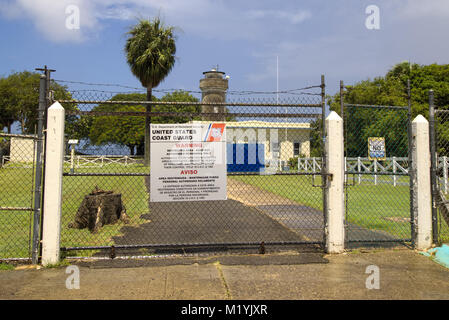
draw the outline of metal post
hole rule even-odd
[[[433,243],[438,243],[438,228],[437,203],[436,205],[437,197],[437,187],[436,174],[437,170],[436,153],[436,145],[435,116],[434,95],[434,91],[430,89],[429,94],[429,127],[431,162],[431,179],[432,201],[432,231]]]
[[[40,78],[39,97],[39,101],[37,121],[38,127],[37,137],[36,156],[35,181],[34,192],[34,209],[33,230],[32,253],[32,264],[38,264],[39,260],[39,246],[41,234],[40,230],[41,214],[42,178],[43,171],[42,170],[42,155],[43,141],[44,115],[46,107],[46,76],[42,74]]]
[[[344,122],[344,83],[342,79],[340,82],[340,115]]]
[[[52,103],[51,86],[51,73],[57,71],[53,69],[49,69],[46,64],[43,68],[36,68],[35,70],[43,72],[46,78],[45,102],[44,119],[43,123],[44,129],[44,139],[43,152],[45,152],[47,144],[47,131],[45,130],[47,126],[47,121],[48,115],[47,110]],[[45,171],[46,173],[45,157],[46,156],[42,155],[43,160],[42,167],[43,165],[42,180],[41,184],[42,188],[42,196],[41,194],[42,201],[44,201],[45,195]],[[45,213],[41,205],[41,220],[43,221]],[[43,230],[41,227],[40,238],[41,240],[43,236]],[[39,254],[42,255],[42,247],[40,247]]]
[[[340,80],[340,115],[344,123],[344,98],[343,94],[344,86],[343,80]],[[345,159],[345,177],[344,175],[345,185],[347,182],[348,177],[346,173],[347,168],[346,163],[346,156]]]
[[[322,156],[321,173],[322,185],[326,187],[322,188],[323,191],[323,212],[324,226],[326,226],[328,222],[327,220],[328,214],[328,193],[329,191],[327,185],[327,157],[325,148],[326,144],[326,127],[325,96],[325,76],[321,74],[321,90],[322,118],[321,116],[322,122]],[[324,237],[323,242],[325,245],[327,242],[327,236],[325,231],[322,236]]]
[[[416,183],[415,179],[415,175],[413,163],[413,148],[412,125],[411,100],[411,91],[410,78],[407,81],[407,89],[408,111],[408,127],[407,125],[408,133],[408,168],[409,180],[410,208],[411,234],[412,244],[414,247],[416,240],[416,214],[415,214],[417,210],[416,205],[414,199],[414,188]]]
[[[448,173],[447,158],[445,155],[443,158],[443,189],[445,194],[447,194],[448,190]]]

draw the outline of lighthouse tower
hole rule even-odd
[[[217,70],[219,68],[214,68],[209,71],[203,72],[204,78],[200,79],[200,88],[202,92],[202,103],[211,103],[211,105],[202,106],[202,113],[217,113],[217,116],[211,115],[206,115],[201,118],[205,121],[225,121],[224,113],[226,112],[226,107],[222,105],[213,105],[213,103],[222,103],[226,102],[226,94],[228,87],[228,79],[224,77],[225,73]]]

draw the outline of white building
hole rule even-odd
[[[33,162],[33,157],[35,157],[35,139],[25,139],[13,137],[11,139],[9,160],[12,162]]]
[[[250,120],[252,121],[232,121],[226,122],[227,142],[240,144],[249,143],[256,143],[264,145],[265,161],[268,162],[273,159],[277,159],[286,162],[292,158],[300,156],[306,157],[310,157],[310,134],[311,128],[309,123],[268,122],[264,121]],[[192,121],[195,123],[203,123],[203,121]],[[205,120],[204,123],[210,123]]]

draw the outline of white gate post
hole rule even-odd
[[[340,253],[344,251],[345,236],[344,221],[345,212],[344,197],[344,152],[343,129],[343,120],[336,112],[332,111],[326,119],[326,138],[325,149],[327,162],[326,167],[329,174],[332,174],[332,178],[328,180],[329,187],[326,193],[327,201],[326,224],[325,228],[326,236],[326,251],[329,253]]]
[[[420,250],[430,248],[432,244],[432,222],[431,199],[430,166],[429,126],[428,122],[422,115],[418,115],[412,122],[412,137],[413,141],[412,150],[412,155],[413,165],[415,173],[413,191],[414,195],[415,227],[415,232],[416,236],[415,247]]]
[[[55,264],[59,262],[60,242],[61,209],[62,205],[62,179],[64,155],[64,132],[65,110],[57,101],[48,109],[47,132],[47,141],[45,155],[45,187],[44,192],[45,196],[43,204],[44,212],[43,227],[42,250],[42,265]]]

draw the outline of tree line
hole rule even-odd
[[[443,65],[433,64],[427,65],[411,64],[407,62],[402,62],[394,66],[383,76],[361,81],[353,85],[345,85],[344,103],[351,104],[390,106],[408,106],[408,96],[407,83],[410,79],[411,95],[411,115],[412,121],[419,113],[428,119],[429,111],[429,89],[434,90],[435,106],[441,109],[449,109],[449,65]],[[345,132],[345,141],[346,157],[367,156],[367,143],[369,137],[385,137],[387,156],[407,157],[408,151],[408,140],[407,133],[408,117],[407,110],[403,110],[368,108],[354,106],[344,108]],[[439,153],[443,155],[449,155],[449,116],[445,119],[440,117],[436,119]],[[322,123],[320,119],[312,123],[311,146],[313,156],[320,156],[322,148],[321,129]],[[327,103],[330,109],[341,115],[340,100],[340,92],[327,97]]]
[[[40,74],[28,71],[15,72],[6,77],[0,77],[0,131],[6,128],[6,132],[11,133],[13,123],[18,122],[22,133],[27,134],[32,134],[36,132],[37,122],[37,114],[39,99],[39,94]],[[71,99],[71,96],[66,87],[52,81],[51,86],[55,99]]]
[[[68,138],[85,140],[92,145],[117,144],[129,147],[131,155],[138,154],[143,156],[143,151],[145,131],[145,116],[124,116],[120,114],[112,116],[66,115],[65,133]],[[40,74],[28,71],[15,72],[6,77],[0,78],[0,130],[11,134],[13,124],[17,123],[20,128],[20,132],[24,134],[36,134],[37,120],[37,112],[39,100],[39,90]],[[104,104],[93,106],[92,111],[115,112],[125,112],[129,111],[144,112],[148,109],[143,105]],[[178,90],[164,95],[159,99],[152,95],[152,101],[188,102],[199,102],[199,99],[184,91]],[[200,113],[202,108],[198,105],[157,105],[152,108],[152,112],[179,112]],[[169,116],[152,117],[152,123],[183,123],[193,120],[199,120],[199,117]],[[55,100],[71,100],[72,96],[67,87],[52,81],[51,86]],[[123,93],[112,96],[110,101],[147,101],[147,95],[139,93]],[[68,111],[79,111],[79,106],[75,104],[65,104],[64,108]]]

